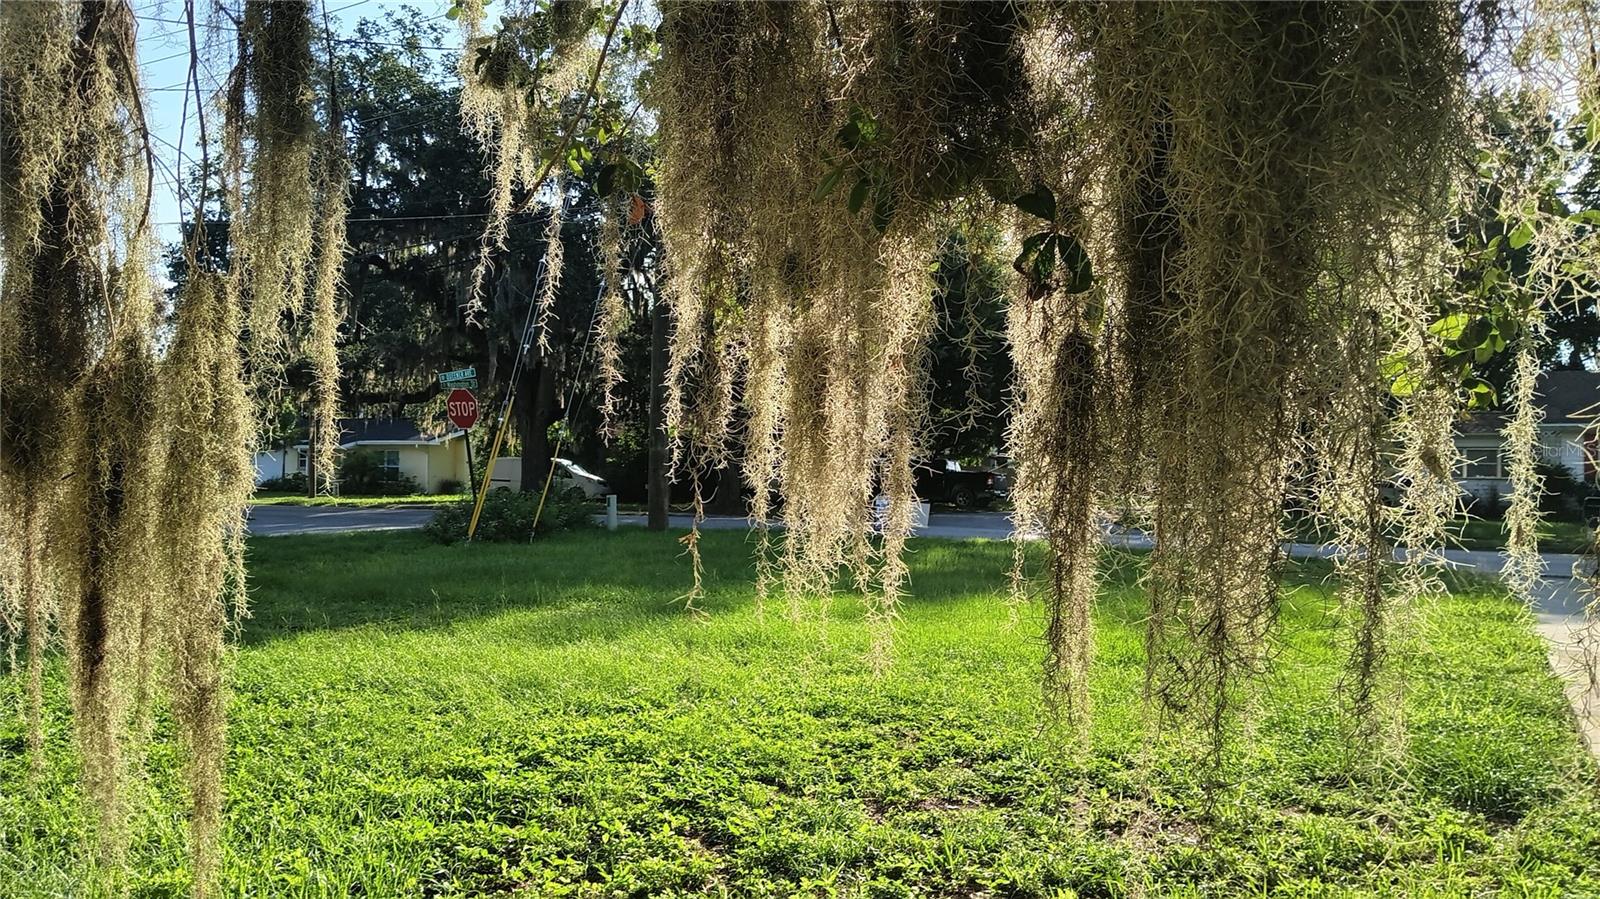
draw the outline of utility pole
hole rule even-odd
[[[647,528],[652,530],[662,531],[668,529],[670,484],[667,478],[668,447],[663,418],[667,361],[668,322],[666,304],[657,292],[651,291],[654,295],[651,315],[650,376],[648,416],[649,440],[647,462]]]

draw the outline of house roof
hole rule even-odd
[[[1600,416],[1600,372],[1573,369],[1547,371],[1540,375],[1535,388],[1535,401],[1544,413],[1543,425],[1593,425]],[[1457,423],[1457,433],[1463,435],[1499,435],[1510,419],[1510,412],[1497,411],[1472,415]]]
[[[351,418],[336,420],[340,432],[339,447],[346,448],[358,445],[391,444],[440,443],[462,436],[465,432],[452,428],[447,431],[424,430],[411,420],[400,418]],[[308,445],[304,441],[299,446]]]
[[[1547,423],[1561,423],[1588,424],[1595,420],[1597,408],[1600,404],[1600,372],[1573,369],[1548,371],[1541,375],[1537,388]]]

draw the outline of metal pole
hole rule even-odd
[[[560,453],[563,443],[564,433],[558,439],[552,452],[550,465],[537,508],[530,537],[530,542],[536,535],[538,522],[542,516],[542,511],[546,504],[546,500],[553,477],[556,460]]]
[[[616,494],[608,494],[606,498],[607,502],[606,517],[606,526],[608,531],[615,531],[618,527],[618,499]]]
[[[485,477],[478,494],[472,517],[470,521],[467,542],[472,541],[491,484],[494,467],[505,436],[506,427],[510,418],[509,414],[502,412],[501,425],[492,444],[489,458],[486,465]],[[515,389],[514,384],[508,391],[506,406],[509,408]]]

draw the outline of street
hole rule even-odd
[[[433,518],[434,509],[406,506],[362,508],[321,506],[252,505],[247,525],[249,534],[257,536],[275,536],[297,534],[399,530],[420,528]]]

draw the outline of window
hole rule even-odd
[[[378,453],[380,467],[387,476],[398,478],[400,470],[399,450],[385,450]]]
[[[1503,477],[1502,455],[1498,447],[1463,447],[1461,451],[1462,455],[1460,466],[1461,477],[1468,479],[1497,479]]]

